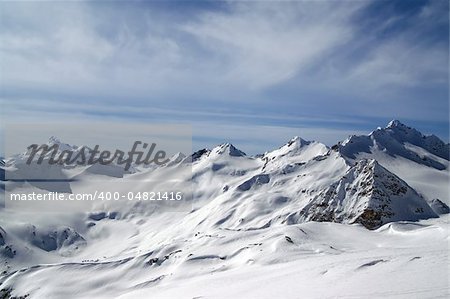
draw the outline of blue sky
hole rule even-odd
[[[448,75],[449,13],[448,1],[411,1],[242,1],[220,2],[213,1],[59,2],[1,2],[0,7],[0,96],[3,122],[77,121],[103,119],[124,122],[159,122],[193,124],[194,147],[198,148],[230,141],[249,153],[262,152],[278,146],[295,135],[308,139],[315,139],[331,145],[353,133],[367,133],[395,118],[426,133],[433,133],[448,142],[449,126]]]

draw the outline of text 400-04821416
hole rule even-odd
[[[165,192],[160,191],[156,192],[155,191],[143,192],[128,192],[125,194],[118,192],[105,192],[95,192],[94,199],[105,201],[121,200],[126,199],[130,201],[136,200],[139,201],[179,201],[183,199],[184,196],[182,191],[175,192],[163,191]]]
[[[152,201],[174,201],[174,200],[178,201],[183,199],[183,193],[181,192],[156,192],[150,191],[152,192],[128,192],[127,197],[128,200],[142,200],[147,201],[145,200]]]

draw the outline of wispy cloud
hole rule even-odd
[[[241,85],[253,88],[264,88],[292,78],[298,73],[308,71],[308,67],[319,62],[326,55],[335,48],[346,43],[352,38],[353,32],[349,17],[363,4],[348,6],[337,7],[331,3],[324,3],[319,6],[313,3],[303,2],[288,2],[276,5],[270,2],[251,3],[245,2],[235,5],[227,12],[210,12],[202,14],[195,21],[191,21],[182,28],[193,35],[201,44],[204,48],[212,53],[223,62],[219,71],[222,75],[218,80],[236,85]]]
[[[20,111],[17,105],[58,113],[95,117],[141,118],[143,112],[151,113],[147,120],[177,121],[183,117],[188,122],[206,122],[210,125],[289,127],[311,127],[346,130],[352,126],[362,130],[394,117],[415,121],[448,123],[448,1],[417,1],[406,7],[399,1],[387,2],[373,1],[323,1],[273,2],[269,1],[185,3],[133,2],[46,2],[42,3],[20,2],[1,2],[0,63],[1,70],[0,85],[3,104],[9,111],[2,118],[16,118]],[[25,108],[21,116],[39,119],[40,115]],[[438,129],[446,135],[448,131],[441,125]]]

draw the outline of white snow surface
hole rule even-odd
[[[131,173],[122,171],[116,165],[63,167],[59,170],[68,178],[76,178],[69,186],[71,193],[87,193],[112,183],[128,191],[176,171],[184,172],[177,186],[192,191],[192,199],[179,211],[164,212],[136,202],[97,203],[86,211],[71,211],[48,213],[0,208],[0,293],[33,298],[380,298],[446,298],[450,295],[448,249],[449,236],[448,193],[449,172],[448,146],[434,136],[427,136],[394,120],[385,129],[378,129],[367,136],[354,136],[331,148],[319,143],[295,137],[280,148],[256,157],[249,156],[229,143],[199,151],[188,157],[181,153],[174,155],[167,164],[157,168],[135,168]],[[21,190],[37,191],[51,187],[26,182],[19,184],[6,181],[4,185]],[[19,155],[7,160],[2,169],[16,169],[26,155]],[[63,143],[66,149],[79,147],[67,145],[52,136],[50,142]]]

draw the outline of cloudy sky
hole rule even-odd
[[[194,147],[198,148],[228,141],[251,153],[261,152],[280,145],[295,135],[324,142],[330,145],[352,133],[367,133],[395,118],[426,133],[434,133],[447,142],[449,132],[448,69],[449,31],[449,5],[447,0],[413,1],[243,1],[219,2],[213,1],[57,2],[0,2],[0,102],[2,109],[2,122],[76,121],[97,120],[155,123],[184,123],[193,125]]]

